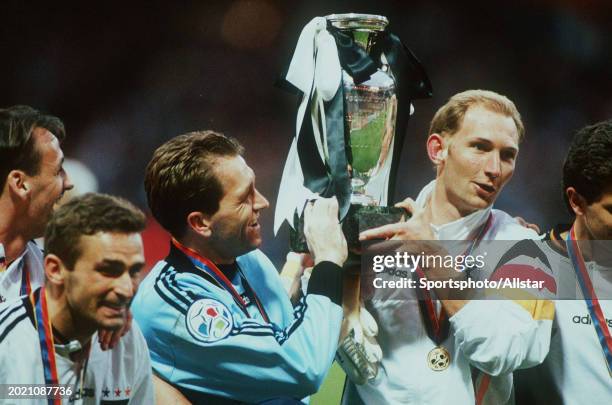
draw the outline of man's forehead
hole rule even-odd
[[[232,157],[222,157],[217,160],[215,167],[217,177],[222,182],[224,187],[226,186],[233,189],[247,187],[252,183],[255,177],[254,171],[249,167],[242,156],[234,156]]]
[[[512,122],[512,123],[516,129],[513,118],[509,115],[499,111],[497,111],[485,105],[481,104],[474,104],[467,109],[463,119],[462,126],[468,123],[484,124],[488,124],[492,122]]]
[[[514,144],[518,144],[519,138],[519,133],[513,118],[506,114],[492,110],[483,105],[476,104],[469,107],[464,117],[460,127],[456,134],[462,134],[471,138],[493,138],[501,135],[505,137]]]
[[[42,127],[35,127],[33,131],[32,132],[32,136],[40,142],[43,143],[58,143],[59,145],[59,141],[57,137],[51,131],[46,128]]]
[[[82,258],[86,257],[98,260],[108,259],[119,260],[140,260],[144,253],[142,239],[139,233],[103,232],[99,232],[92,235],[82,235],[79,240]]]
[[[51,150],[57,152],[57,161],[63,161],[64,157],[63,151],[61,149],[59,139],[51,132],[45,128],[40,127],[36,127],[33,131],[32,135],[39,150]]]

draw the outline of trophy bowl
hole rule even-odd
[[[387,17],[373,15],[348,13],[350,14],[334,14],[326,17],[328,29],[336,33],[336,43],[351,43],[367,54],[373,56],[380,67],[366,77],[355,77],[342,68],[341,77],[341,92],[343,99],[344,138],[346,167],[350,181],[350,207],[342,222],[344,231],[349,247],[355,249],[359,247],[359,232],[371,228],[399,221],[406,213],[402,208],[386,207],[392,165],[398,102],[395,79],[384,54],[372,54],[388,24]],[[292,250],[299,252],[307,252],[307,247],[303,232],[303,218],[296,213],[293,228],[290,232],[290,242]],[[327,167],[332,164],[327,153]]]

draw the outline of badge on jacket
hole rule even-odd
[[[216,300],[207,298],[195,301],[190,307],[186,316],[186,325],[189,332],[193,337],[199,341],[206,343],[212,343],[220,340],[228,336],[233,327],[233,319],[231,313],[226,305]]]

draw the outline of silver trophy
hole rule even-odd
[[[359,249],[359,231],[399,221],[406,213],[403,209],[386,206],[392,193],[402,144],[413,100],[431,96],[431,85],[420,63],[395,35],[387,31],[388,19],[382,16],[350,13],[315,18],[304,27],[285,78],[301,97],[296,122],[296,132],[284,169],[275,214],[275,232],[285,220],[293,226],[290,232],[292,250],[299,252],[308,251],[303,232],[303,207],[310,198],[336,196],[340,205],[339,215],[349,248]],[[345,313],[337,359],[352,381],[360,385],[375,377],[382,354],[375,340],[376,321],[362,308],[360,294],[359,257],[354,254],[345,266],[355,271],[345,271],[343,306]]]
[[[349,176],[351,180],[351,190],[350,203],[365,206],[375,206],[386,205],[391,167],[397,109],[397,102],[395,81],[384,55],[381,55],[381,66],[365,81],[357,84],[353,78],[346,70],[342,69],[342,83],[344,90],[345,119],[348,142],[347,155]],[[331,26],[351,35],[355,43],[369,54],[376,43],[378,35],[383,32],[388,24],[387,18],[382,16],[361,14],[339,14],[325,17]]]
[[[276,209],[275,232],[286,219],[292,226],[291,245],[294,251],[307,251],[302,230],[302,210],[306,201],[316,195],[337,198],[340,206],[340,215],[349,247],[359,248],[358,234],[362,230],[398,221],[404,213],[401,209],[386,206],[392,192],[407,122],[412,110],[412,100],[431,96],[431,85],[419,62],[397,37],[387,30],[388,20],[384,16],[348,13],[314,18],[302,31],[285,80],[300,92],[301,98],[296,121],[296,133],[284,170]]]

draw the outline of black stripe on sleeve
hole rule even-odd
[[[28,314],[24,313],[14,319],[9,325],[7,325],[3,332],[0,336],[0,343],[4,340],[8,333],[22,320],[28,317],[27,316],[27,315]]]
[[[11,314],[22,309],[21,303],[19,303],[19,304],[12,307],[10,307],[10,306],[3,311],[2,314],[3,315],[0,320],[0,326],[4,326],[3,325],[8,318],[9,318]]]
[[[322,261],[313,268],[311,277],[308,283],[307,294],[316,294],[326,296],[333,302],[338,305],[342,306],[342,268],[333,262],[327,261]]]

